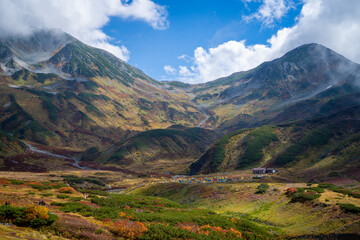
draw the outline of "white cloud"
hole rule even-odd
[[[125,46],[117,46],[109,43],[110,38],[100,29],[109,22],[110,17],[119,17],[125,19],[145,21],[155,29],[166,29],[169,25],[166,8],[157,4],[150,0],[135,0],[131,1],[109,0],[31,0],[0,0],[0,32],[1,36],[15,34],[28,34],[35,30],[45,28],[59,28],[69,33],[80,40],[90,45],[107,50],[124,60],[128,60],[129,56],[129,52]]]
[[[263,0],[263,4],[260,7],[257,12],[254,13],[249,16],[245,16],[243,19],[246,21],[249,21],[255,19],[262,22],[264,26],[268,26],[266,27],[272,26],[275,21],[279,21],[288,11],[294,4],[292,0]],[[253,0],[246,0],[246,2],[255,1]]]
[[[194,60],[192,59],[194,58],[192,58],[185,54],[182,55],[177,57],[178,59],[183,60],[188,63]]]
[[[188,77],[194,76],[194,72],[193,74],[186,66],[179,66],[179,73],[181,76]]]
[[[169,75],[173,75],[177,73],[175,72],[177,72],[175,68],[170,65],[165,65],[164,68],[165,72]]]
[[[208,49],[201,47],[196,48],[194,52],[194,59],[191,72],[193,76],[188,73],[179,76],[179,78],[187,82],[196,83],[209,81],[221,77],[226,76],[232,73],[251,69],[263,62],[279,57],[288,51],[300,45],[313,42],[322,44],[338,52],[348,58],[354,61],[360,62],[360,1],[356,0],[349,0],[345,2],[340,2],[336,0],[306,0],[298,17],[297,22],[293,27],[285,28],[281,29],[268,40],[268,44],[246,45],[246,40],[238,41],[229,41],[221,44],[216,47]]]

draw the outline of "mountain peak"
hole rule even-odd
[[[74,41],[75,38],[59,29],[52,29],[48,30],[39,30],[34,32],[29,35],[22,35],[10,36],[0,39],[3,43],[3,44],[11,49],[16,57],[22,61],[31,64],[37,63],[48,59],[54,52],[68,43]]]
[[[302,64],[310,61],[314,63],[324,62],[328,62],[330,64],[338,64],[341,62],[348,64],[356,64],[351,61],[338,53],[320,44],[316,43],[308,43],[310,44],[305,44],[298,47],[288,52],[281,57],[270,62],[286,61],[293,62],[297,62],[298,64]]]

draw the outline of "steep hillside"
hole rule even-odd
[[[191,102],[191,98],[182,90],[166,84],[158,82],[145,74],[140,70],[127,64],[106,51],[87,46],[71,36],[65,33],[57,31],[41,31],[29,36],[0,39],[0,76],[1,80],[0,91],[0,109],[1,113],[0,124],[0,129],[12,134],[16,137],[54,146],[64,147],[75,150],[85,150],[90,147],[98,147],[103,149],[136,132],[156,128],[165,128],[175,124],[180,124],[188,126],[197,126],[205,117],[196,105]]]
[[[264,126],[257,128],[239,130],[226,135],[218,141],[195,162],[190,167],[190,174],[208,173],[213,172],[232,171],[238,169],[248,169],[253,167],[266,166],[279,168],[284,167],[288,168],[292,175],[304,179],[308,181],[318,179],[327,179],[343,177],[358,181],[360,177],[356,172],[360,169],[359,133],[360,129],[360,107],[354,107],[327,117],[323,117],[274,126]]]
[[[207,108],[212,117],[203,125],[212,128],[217,127],[229,131],[234,129],[271,123],[278,123],[291,120],[298,120],[307,117],[312,117],[318,114],[331,114],[319,108],[324,101],[350,93],[359,92],[360,65],[354,63],[329,49],[317,44],[308,44],[299,47],[289,52],[282,57],[269,62],[266,62],[251,70],[244,72],[235,73],[227,77],[203,84],[193,86],[192,91],[196,93],[195,101]],[[311,103],[311,108],[303,107],[303,111],[309,111],[306,115],[289,112],[294,105],[299,108],[310,99],[315,99],[316,103]],[[350,98],[346,104],[359,105],[358,101],[353,104]]]
[[[121,143],[115,145],[102,153],[96,153],[95,149],[92,153],[84,155],[83,160],[89,160],[93,159],[104,164],[113,164],[132,169],[145,172],[149,171],[161,173],[171,172],[174,173],[186,173],[188,166],[206,150],[211,143],[215,141],[217,134],[209,130],[198,128],[187,128],[180,126],[173,126],[166,129],[156,129],[147,131],[140,133]]]

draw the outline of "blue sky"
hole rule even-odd
[[[21,0],[0,0],[0,35],[30,34],[37,29],[59,28],[89,45],[107,50],[130,64],[138,67],[157,80],[177,80],[192,83],[202,83],[237,72],[251,69],[265,61],[272,60],[303,44],[312,43],[319,43],[343,55],[353,61],[360,63],[360,0],[184,0]]]
[[[157,0],[156,3],[166,7],[170,24],[168,28],[163,30],[158,30],[154,29],[145,22],[140,20],[136,21],[115,17],[111,17],[109,22],[102,29],[106,34],[112,38],[111,43],[116,44],[120,43],[126,46],[130,53],[129,63],[141,69],[154,78],[160,80],[175,80],[173,76],[167,75],[163,67],[169,65],[174,66],[181,65],[190,66],[184,59],[177,58],[183,55],[192,56],[194,51],[197,47],[212,48],[224,42],[231,40],[239,41],[244,39],[248,45],[257,44],[267,44],[267,39],[273,34],[281,28],[293,26],[301,10],[302,4],[294,4],[289,10],[284,17],[275,22],[270,26],[265,26],[261,21],[245,21],[243,17],[248,16],[256,12],[263,2],[258,1],[246,3],[239,0]]]

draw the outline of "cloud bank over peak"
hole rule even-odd
[[[247,45],[246,40],[225,42],[215,47],[207,49],[199,47],[194,50],[193,59],[189,68],[185,71],[180,71],[177,80],[180,80],[191,83],[199,83],[209,81],[232,74],[236,72],[248,70],[255,67],[263,62],[278,58],[290,50],[300,45],[313,42],[321,44],[336,51],[355,62],[360,62],[360,1],[356,0],[350,0],[343,2],[336,0],[305,0],[300,14],[295,25],[291,27],[281,29],[268,39],[266,44]],[[259,12],[269,1],[264,0],[258,11]],[[185,68],[183,66],[178,66],[179,71]]]
[[[53,0],[49,1],[37,0],[2,0],[0,3],[0,32],[1,36],[22,34],[29,34],[35,30],[59,28],[89,45],[107,50],[123,60],[127,61],[129,58],[129,51],[124,45],[119,46],[109,43],[110,38],[101,29],[110,19],[110,17],[117,17],[132,20],[138,20],[146,22],[153,28],[157,30],[165,29],[169,27],[169,23],[167,19],[167,11],[165,7],[157,4],[150,0],[84,0]]]

